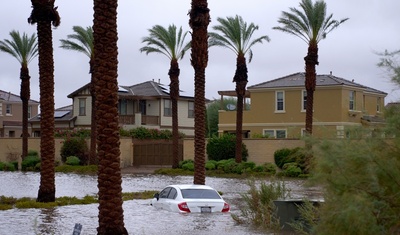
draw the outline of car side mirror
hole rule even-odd
[[[153,197],[157,199],[158,202],[159,199],[159,193],[155,193]]]

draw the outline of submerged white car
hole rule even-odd
[[[155,194],[150,204],[156,208],[174,212],[181,212],[185,213],[194,212],[204,213],[223,212],[229,212],[230,208],[229,204],[225,202],[218,192],[210,186],[202,185],[169,185],[160,192]]]

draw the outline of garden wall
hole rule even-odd
[[[248,160],[256,163],[257,164],[261,164],[267,162],[274,162],[273,154],[277,150],[285,147],[289,148],[300,147],[304,147],[304,141],[300,140],[278,139],[244,139],[243,142],[247,147],[249,155]],[[3,162],[17,161],[22,152],[22,138],[0,138],[0,161]],[[133,162],[133,154],[134,146],[131,138],[125,137],[120,139],[121,161],[121,167],[125,167],[132,166]],[[194,159],[194,139],[184,139],[183,144],[183,159]],[[37,150],[40,154],[40,138],[29,138],[28,150]],[[64,138],[55,138],[55,157],[57,161],[61,161],[60,151]]]

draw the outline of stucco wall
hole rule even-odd
[[[274,162],[273,154],[277,150],[286,147],[291,148],[304,146],[304,141],[300,140],[278,139],[244,139],[243,142],[247,147],[249,155],[248,161],[254,162],[257,164],[262,164],[268,162]],[[19,138],[0,138],[0,162],[16,161],[22,152],[22,140]],[[127,167],[132,165],[133,157],[133,146],[131,138],[120,138],[121,163],[121,167]],[[184,159],[194,159],[194,139],[185,139],[183,142],[183,149]],[[61,161],[60,151],[64,138],[55,138],[55,157],[57,161]],[[35,150],[40,152],[40,138],[29,138],[29,150]]]

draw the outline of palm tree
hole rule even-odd
[[[146,46],[140,48],[140,52],[146,52],[146,54],[152,53],[154,52],[164,54],[170,61],[170,67],[168,75],[170,76],[170,96],[172,103],[172,122],[173,144],[173,161],[172,168],[178,168],[179,162],[179,142],[178,119],[178,111],[179,87],[179,76],[180,72],[178,60],[183,58],[186,52],[190,47],[190,42],[184,43],[187,32],[183,33],[181,26],[178,32],[175,25],[170,25],[167,29],[159,25],[155,25],[152,29],[149,29],[150,35],[142,39],[142,43],[146,43]]]
[[[294,35],[300,38],[308,44],[308,52],[305,58],[305,86],[307,94],[306,117],[306,132],[308,135],[312,135],[313,112],[313,105],[314,93],[316,85],[316,71],[315,66],[319,64],[318,59],[318,43],[323,39],[327,37],[325,36],[342,23],[348,20],[348,18],[337,20],[332,20],[333,14],[327,15],[326,10],[326,3],[322,0],[318,0],[314,3],[310,0],[302,0],[300,4],[301,11],[295,8],[290,8],[290,12],[283,11],[281,18],[277,21],[282,25],[272,28],[280,31]]]
[[[99,235],[124,234],[128,234],[124,224],[122,192],[122,182],[120,164],[120,147],[118,104],[118,84],[117,80],[118,74],[118,51],[117,42],[118,38],[117,27],[117,12],[118,0],[94,0],[94,19],[93,24],[94,52],[93,75],[97,80],[95,84],[96,103],[97,109],[96,113],[97,133],[97,146],[99,162],[98,168],[99,208],[99,226],[97,229]]]
[[[207,28],[209,24],[210,20],[209,10],[207,0],[192,0],[191,5],[189,24],[192,29],[191,52],[191,63],[194,69],[195,75],[194,74],[195,88],[195,105],[194,109],[195,115],[195,147],[194,145],[195,151],[194,162],[195,166],[194,173],[194,184],[205,184],[205,132],[206,126],[205,93],[205,71],[208,61],[208,33]]]
[[[7,53],[17,59],[21,66],[20,73],[21,84],[20,95],[22,102],[22,109],[23,113],[22,118],[22,159],[26,158],[28,151],[28,114],[30,95],[30,77],[29,72],[28,65],[32,59],[38,55],[38,49],[37,38],[35,34],[32,34],[29,38],[26,33],[23,33],[22,38],[19,32],[14,30],[10,32],[11,40],[5,39],[4,41],[0,41],[0,51]]]
[[[237,55],[236,64],[236,70],[232,81],[236,83],[237,106],[236,127],[236,140],[235,161],[239,164],[242,160],[242,138],[243,106],[246,89],[248,74],[245,55],[249,52],[249,63],[251,62],[253,55],[251,48],[256,44],[265,41],[269,42],[269,37],[265,35],[252,40],[253,33],[259,28],[252,23],[248,25],[240,16],[236,15],[235,17],[228,17],[225,19],[221,18],[217,18],[217,20],[220,24],[213,27],[213,29],[220,33],[210,32],[209,46],[218,46],[227,48],[233,51]]]
[[[86,27],[86,29],[80,26],[73,26],[74,34],[67,35],[67,39],[61,39],[61,46],[59,47],[69,50],[80,52],[84,54],[89,57],[89,65],[90,67],[89,72],[91,76],[90,90],[92,98],[91,120],[91,134],[89,164],[97,164],[96,151],[96,120],[95,113],[96,115],[95,94],[95,88],[94,90],[96,80],[93,74],[93,62],[94,58],[93,47],[94,47],[93,40],[93,32],[92,27]]]
[[[41,119],[40,123],[41,127],[41,141],[40,145],[41,167],[40,173],[41,173],[40,185],[37,200],[39,202],[55,202],[55,153],[54,130],[54,62],[53,55],[52,32],[51,24],[55,27],[59,26],[60,22],[60,18],[56,7],[54,7],[54,0],[31,0],[33,9],[28,20],[29,23],[33,24],[37,23],[38,48],[39,58],[40,96],[40,105]]]

